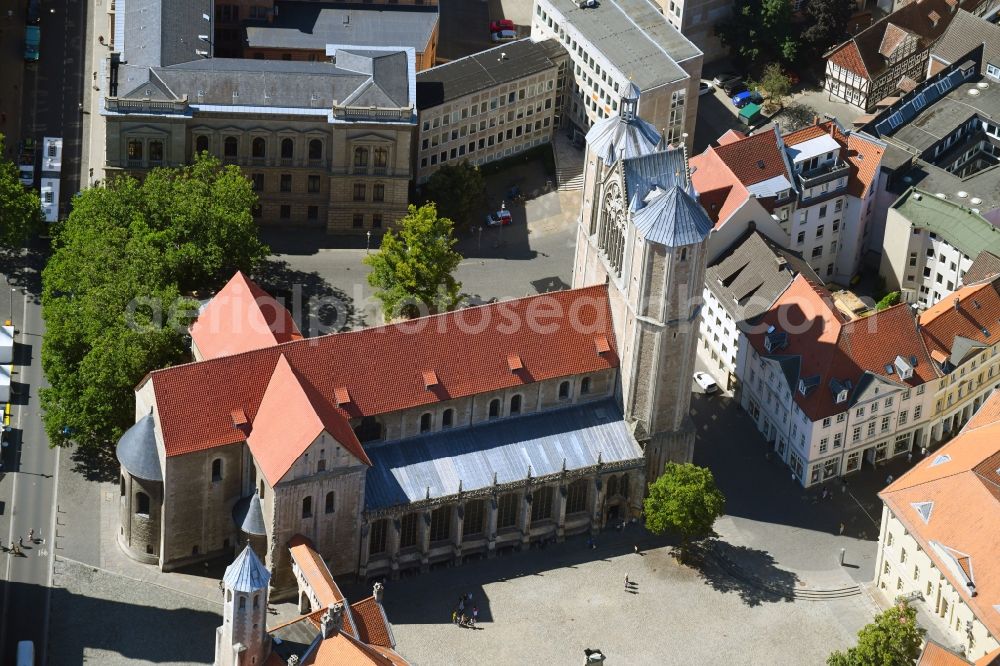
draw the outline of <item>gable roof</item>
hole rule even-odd
[[[306,394],[313,409],[326,422],[336,414],[345,419],[382,414],[544,380],[619,367],[606,285],[600,285],[484,305],[396,324],[299,340],[229,356],[152,371],[145,381],[152,381],[164,446],[168,457],[247,440],[244,430],[234,428],[232,412],[239,409],[255,427],[263,399],[281,355],[295,374],[282,381]],[[520,355],[524,368],[512,373],[506,360],[511,352]],[[423,371],[434,369],[440,383],[429,388],[424,384]],[[609,351],[598,354],[594,340],[602,337],[611,342]],[[334,391],[344,388],[351,402],[337,405]]]
[[[946,63],[951,64],[966,56],[970,51],[981,44],[985,45],[984,52],[984,61],[1000,67],[1000,26],[973,14],[963,9],[959,9],[944,33],[931,49],[931,54]]]
[[[217,294],[203,307],[197,319],[190,327],[190,335],[203,359],[209,359],[271,346],[303,338],[291,315],[285,307],[241,272],[237,272]]]
[[[994,637],[1000,635],[1000,563],[995,556],[1000,550],[1000,449],[1000,421],[980,419],[973,428],[971,420],[961,433],[941,448],[935,456],[920,460],[913,468],[882,491],[879,496],[894,515],[917,541],[966,603]],[[982,406],[993,416],[1000,412],[1000,392],[994,392]],[[912,505],[932,501],[935,508],[926,523]]]
[[[920,314],[921,331],[928,349],[941,355],[954,357],[956,349],[962,347],[960,356],[964,357],[976,344],[991,346],[1000,340],[1000,294],[998,290],[999,277],[993,281],[971,285],[960,288]],[[954,366],[961,362],[962,358],[950,358]],[[959,308],[955,308],[955,299],[959,300]]]
[[[768,130],[737,141],[733,141],[707,150],[714,151],[736,177],[745,186],[749,186],[782,176],[791,181],[784,155],[780,146],[781,140],[776,127],[772,126]]]
[[[984,280],[993,278],[1000,274],[1000,257],[987,250],[982,250],[975,258],[963,277],[963,282],[967,284],[978,282]]]
[[[973,663],[968,661],[961,656],[947,649],[935,641],[928,639],[921,653],[916,666],[969,666]]]
[[[846,409],[849,403],[837,404],[831,384],[850,381],[853,387],[849,400],[861,395],[869,381],[887,382],[894,386],[916,386],[937,376],[917,329],[915,317],[907,304],[900,304],[850,322],[834,306],[831,295],[822,287],[799,274],[770,309],[760,317],[747,337],[758,354],[779,361],[795,359],[797,376],[786,373],[790,391],[799,407],[814,421],[833,415]],[[902,380],[897,373],[888,373],[885,366],[893,364],[897,355],[917,360],[910,380]],[[769,352],[765,345],[766,331],[772,325],[775,334],[786,334],[786,346]],[[804,395],[798,391],[798,379],[817,378],[816,387]]]
[[[902,6],[829,51],[825,56],[837,65],[867,79],[877,79],[889,69],[890,58],[909,35],[916,39],[918,50],[929,48],[945,31],[955,15],[950,0],[916,0]],[[988,0],[961,0],[960,7],[974,10]]]
[[[281,480],[304,451],[325,431],[361,462],[370,466],[370,461],[344,415],[330,408],[329,402],[320,399],[301,382],[285,356],[280,354],[261,401],[247,442],[253,456],[269,485],[273,487]]]

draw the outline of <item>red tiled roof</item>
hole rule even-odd
[[[828,55],[827,59],[831,61],[836,65],[859,76],[866,78],[870,78],[868,71],[857,45],[853,39],[838,47]]]
[[[917,663],[917,666],[969,666],[971,662],[945,648],[932,640],[928,640],[923,650]]]
[[[944,298],[920,315],[921,329],[928,349],[939,357],[949,357],[956,335],[987,345],[992,345],[1000,341],[1000,294],[997,290],[997,281],[962,287]],[[955,298],[959,299],[960,307],[956,310],[954,303]],[[989,332],[988,336],[983,335],[984,328]]]
[[[737,130],[731,129],[725,132],[716,142],[720,145],[726,145],[733,142],[747,138],[746,134]]]
[[[760,355],[778,357],[797,357],[799,364],[798,378],[819,376],[819,385],[805,396],[800,393],[796,384],[789,387],[798,406],[814,421],[830,416],[844,410],[846,406],[837,404],[829,386],[830,379],[849,380],[856,388],[865,372],[913,387],[937,376],[917,330],[915,319],[908,305],[900,304],[858,320],[848,321],[838,312],[826,290],[798,275],[761,320],[756,332],[748,335],[749,342]],[[884,366],[892,363],[897,355],[916,356],[918,362],[910,380],[901,380],[897,374],[889,375]],[[772,324],[777,332],[788,332],[788,347],[769,353],[764,345],[765,331]]]
[[[339,632],[323,640],[317,649],[302,662],[302,666],[366,666],[371,665],[404,666],[408,663],[399,655],[391,650],[370,646],[356,639],[344,632]]]
[[[321,614],[332,604],[344,601],[345,598],[334,580],[321,556],[314,549],[312,543],[307,537],[297,534],[289,542],[289,551],[293,560],[301,571],[307,583],[315,594],[321,607],[317,612]]]
[[[1000,421],[992,421],[971,429],[967,427],[957,436],[933,454],[921,460],[908,472],[897,479],[878,495],[919,544],[969,607],[992,635],[1000,635],[1000,616],[995,607],[1000,604],[1000,562],[995,555],[1000,549],[1000,495],[993,474],[1000,448]],[[926,523],[913,504],[932,501],[933,508]],[[982,408],[996,414],[1000,392],[993,392]],[[971,579],[974,583],[976,595],[972,596],[966,582]]]
[[[301,382],[285,356],[280,354],[261,401],[247,441],[253,455],[269,485],[273,487],[282,479],[305,450],[325,431],[333,437],[362,463],[371,464],[345,416],[334,410],[328,400],[323,400]]]
[[[780,147],[776,127],[740,140],[731,142],[708,150],[714,151],[741,183],[746,186],[768,180],[782,175],[789,177],[784,154]]]
[[[889,23],[886,27],[878,52],[887,58],[891,56],[899,45],[903,42],[910,33],[897,25]]]
[[[350,608],[358,634],[359,640],[371,645],[377,645],[382,647],[393,648],[388,627],[381,606],[373,596],[350,604]]]
[[[275,344],[301,339],[302,335],[286,308],[240,271],[212,298],[190,328],[191,338],[204,360],[271,346]]]
[[[692,183],[698,193],[698,201],[718,228],[727,222],[731,215],[751,197],[750,193],[718,155],[711,146],[703,153],[689,159]]]
[[[256,418],[279,358],[283,354],[318,415],[326,421],[332,413],[346,419],[386,413],[535,382],[618,367],[613,341],[609,354],[594,354],[594,339],[598,334],[614,341],[613,326],[605,284],[491,304],[380,327],[301,340],[239,354],[153,371],[147,378],[152,382],[167,457],[246,440],[246,435],[233,427],[231,411],[242,408],[256,429]],[[423,383],[422,370],[434,367],[440,382],[429,392]],[[524,370],[512,374],[506,363],[509,353],[519,353],[524,363]],[[349,389],[350,404],[333,405],[335,388]]]
[[[857,133],[844,134],[834,121],[823,121],[788,134],[783,137],[786,146],[793,146],[829,133],[842,148],[841,154],[850,167],[847,191],[852,196],[863,198],[874,184],[885,148]]]

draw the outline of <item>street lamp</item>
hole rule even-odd
[[[13,302],[13,296],[15,292],[15,288],[10,288],[9,308],[10,318],[10,325],[12,326],[14,325],[12,304]]]
[[[370,245],[371,231],[369,230],[367,231],[366,232],[366,254],[370,254]]]

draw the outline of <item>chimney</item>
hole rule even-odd
[[[343,626],[343,622],[344,602],[338,602],[329,605],[327,611],[321,618],[321,629],[324,639],[330,637],[341,630]]]
[[[379,582],[375,582],[373,588],[373,596],[377,604],[382,604],[384,590],[384,586]]]
[[[835,123],[831,121],[830,128],[830,136],[834,138],[835,138],[836,125]]]
[[[960,311],[960,298],[956,296],[953,300],[954,307],[956,311]]]
[[[818,115],[814,115],[813,120],[813,124],[818,126],[820,123],[820,118]]]
[[[287,666],[298,666],[300,663],[300,656],[293,654],[288,657],[287,662]]]

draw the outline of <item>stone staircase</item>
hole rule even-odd
[[[553,140],[553,150],[555,162],[557,187],[561,191],[580,191],[583,187],[584,151],[572,145],[571,141],[563,132],[555,132]]]

